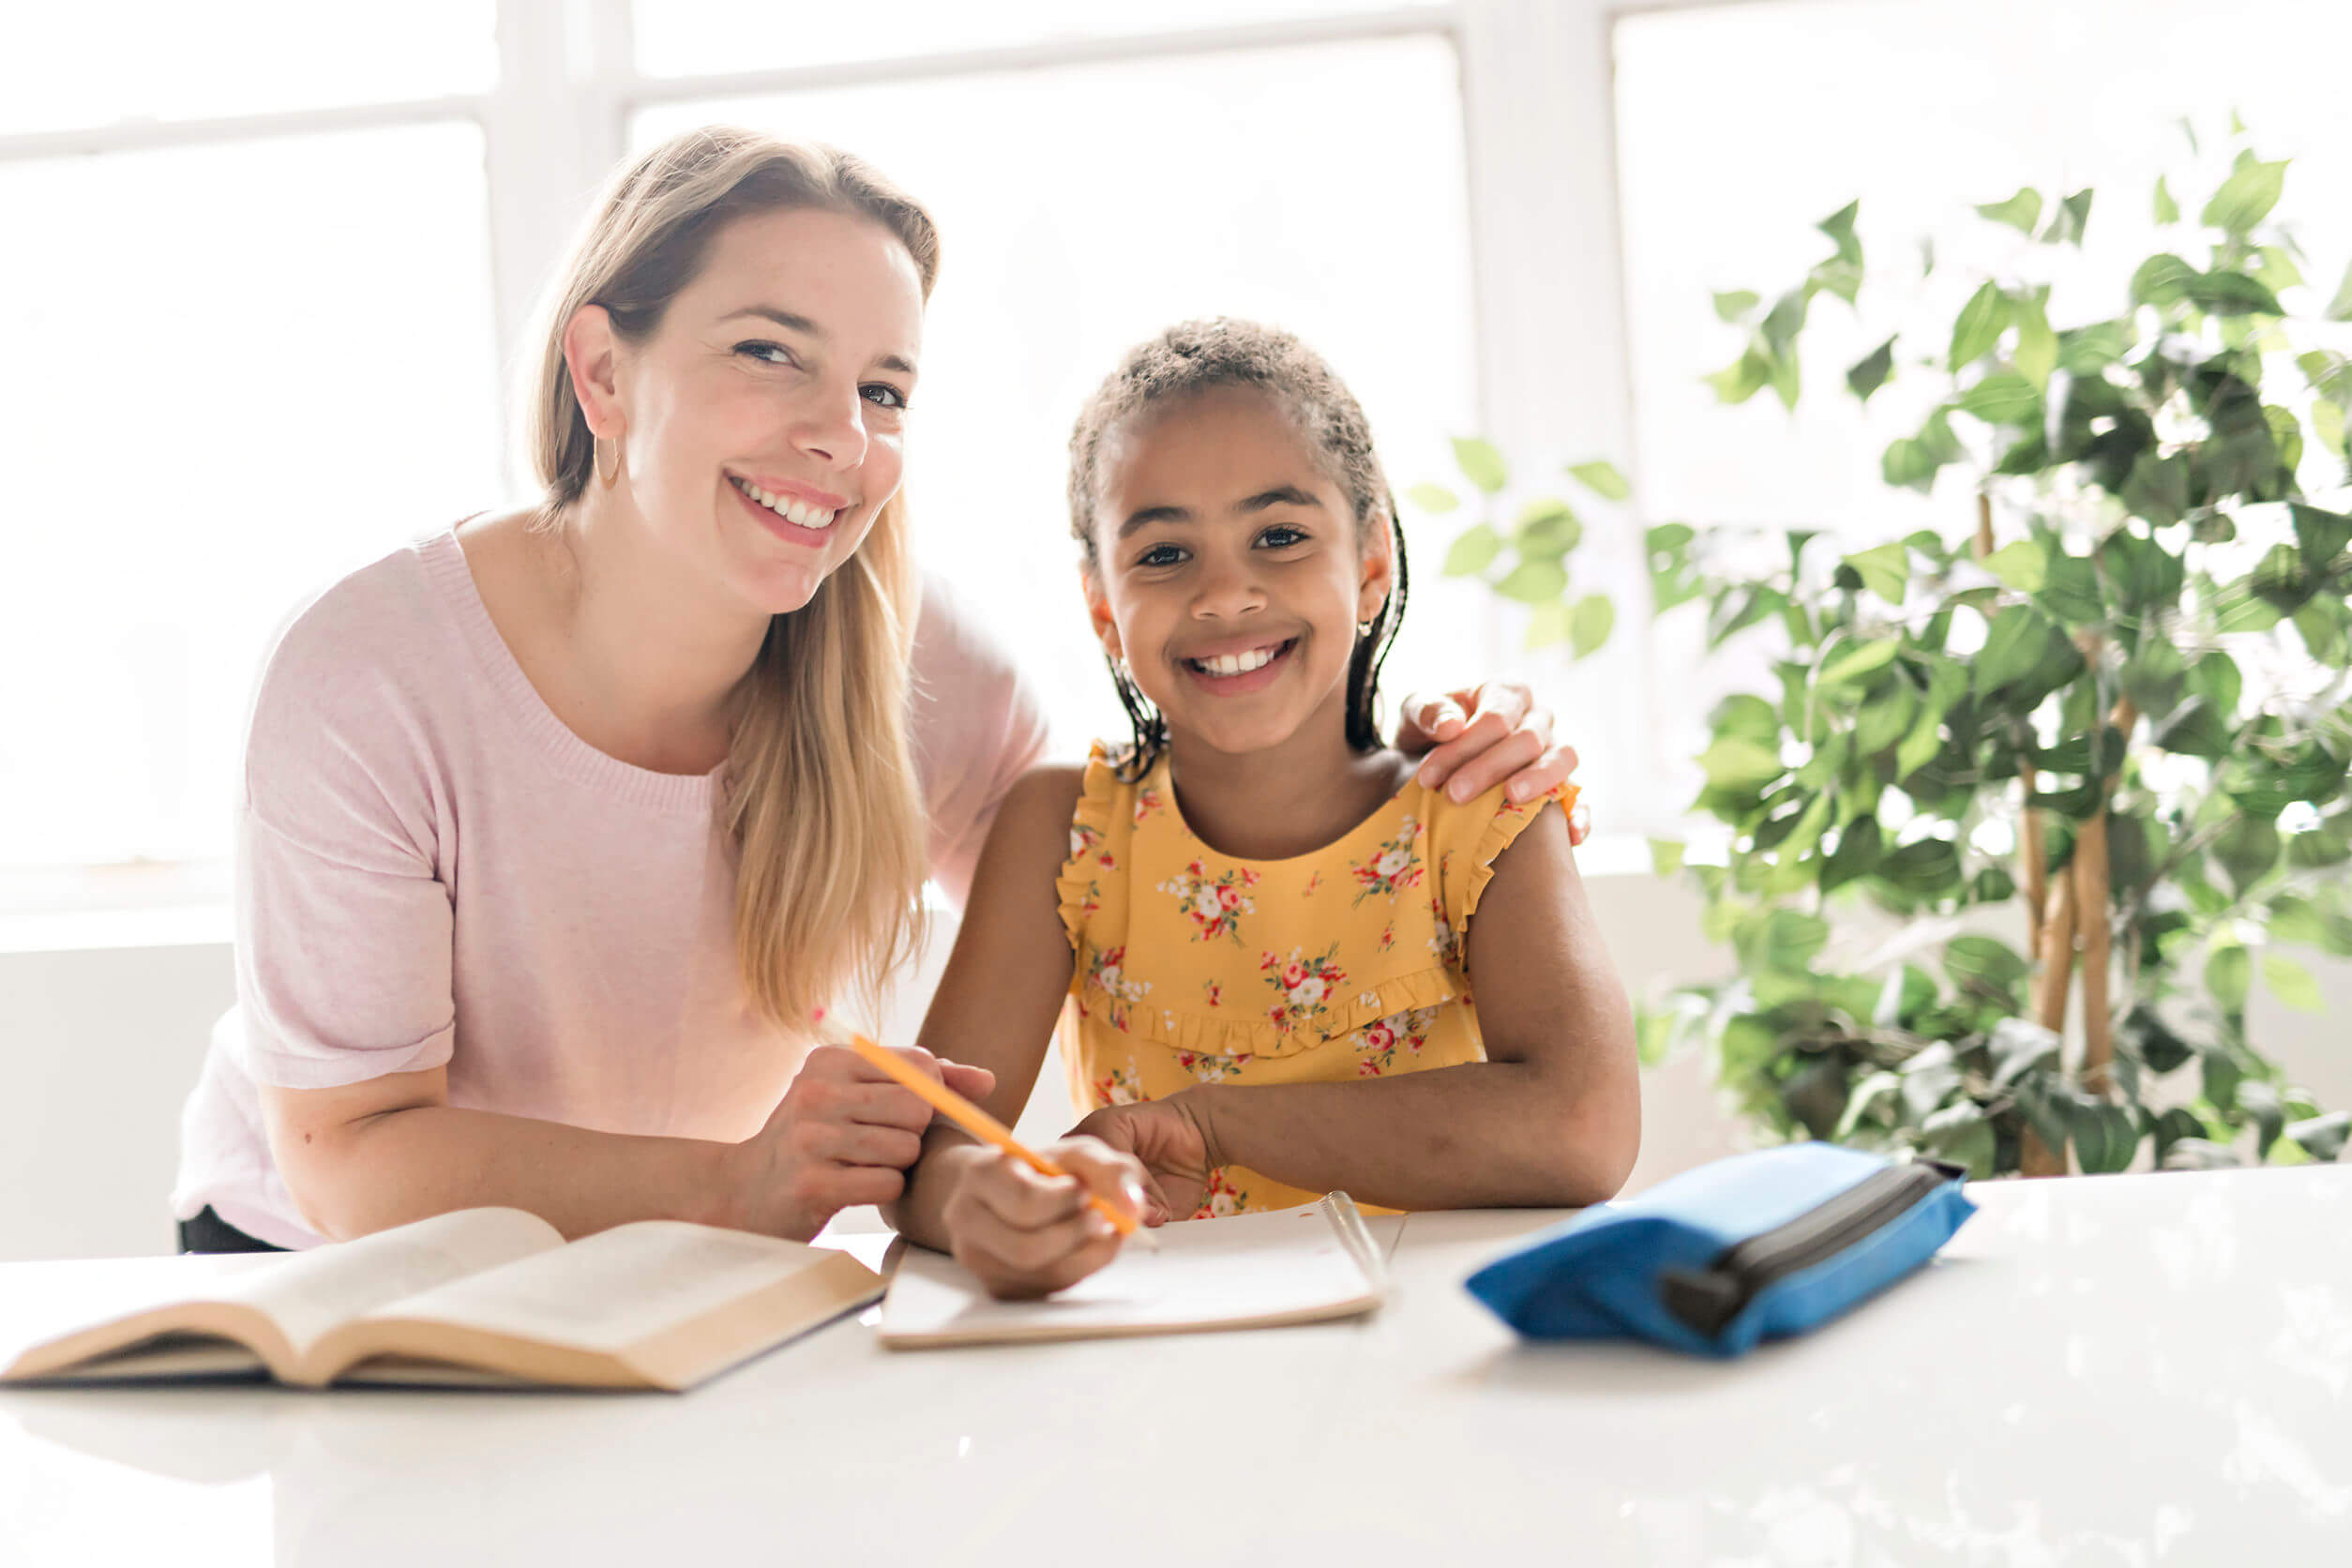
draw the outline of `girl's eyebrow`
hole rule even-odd
[[[1256,493],[1236,504],[1232,509],[1239,514],[1251,514],[1276,505],[1289,505],[1323,509],[1323,504],[1317,496],[1294,486],[1282,485]],[[1141,508],[1128,516],[1120,525],[1117,536],[1123,539],[1139,528],[1162,522],[1180,523],[1192,521],[1194,516],[1187,508],[1172,505],[1159,505]]]
[[[772,306],[753,305],[733,311],[719,319],[722,324],[744,317],[755,317],[768,321],[790,331],[797,332],[821,343],[826,342],[828,336],[822,327],[810,319]],[[915,374],[914,365],[900,355],[887,354],[876,361],[880,368],[909,375]]]

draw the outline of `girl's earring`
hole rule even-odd
[[[611,488],[617,481],[621,467],[621,454],[617,439],[611,439],[612,461],[609,472],[604,460],[608,438],[596,435],[593,440],[593,457],[598,478],[605,488]]]

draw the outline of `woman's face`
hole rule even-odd
[[[857,548],[901,482],[907,414],[920,352],[923,297],[917,264],[896,235],[865,217],[807,208],[743,217],[717,234],[700,277],[675,296],[651,338],[633,345],[601,333],[611,351],[611,404],[623,421],[624,482],[654,540],[767,615],[799,610]]]

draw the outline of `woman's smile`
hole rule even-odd
[[[798,495],[770,490],[731,475],[728,483],[740,504],[771,534],[788,543],[822,548],[830,541],[831,532],[847,508],[838,505],[830,507],[815,505]]]

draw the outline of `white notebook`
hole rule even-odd
[[[906,1247],[882,1305],[878,1334],[894,1349],[1254,1328],[1319,1320],[1367,1313],[1380,1305],[1389,1289],[1383,1258],[1356,1205],[1341,1192],[1302,1208],[1169,1225],[1155,1231],[1159,1251],[1128,1245],[1103,1270],[1057,1295],[1032,1303],[993,1301],[976,1278],[947,1256]]]

